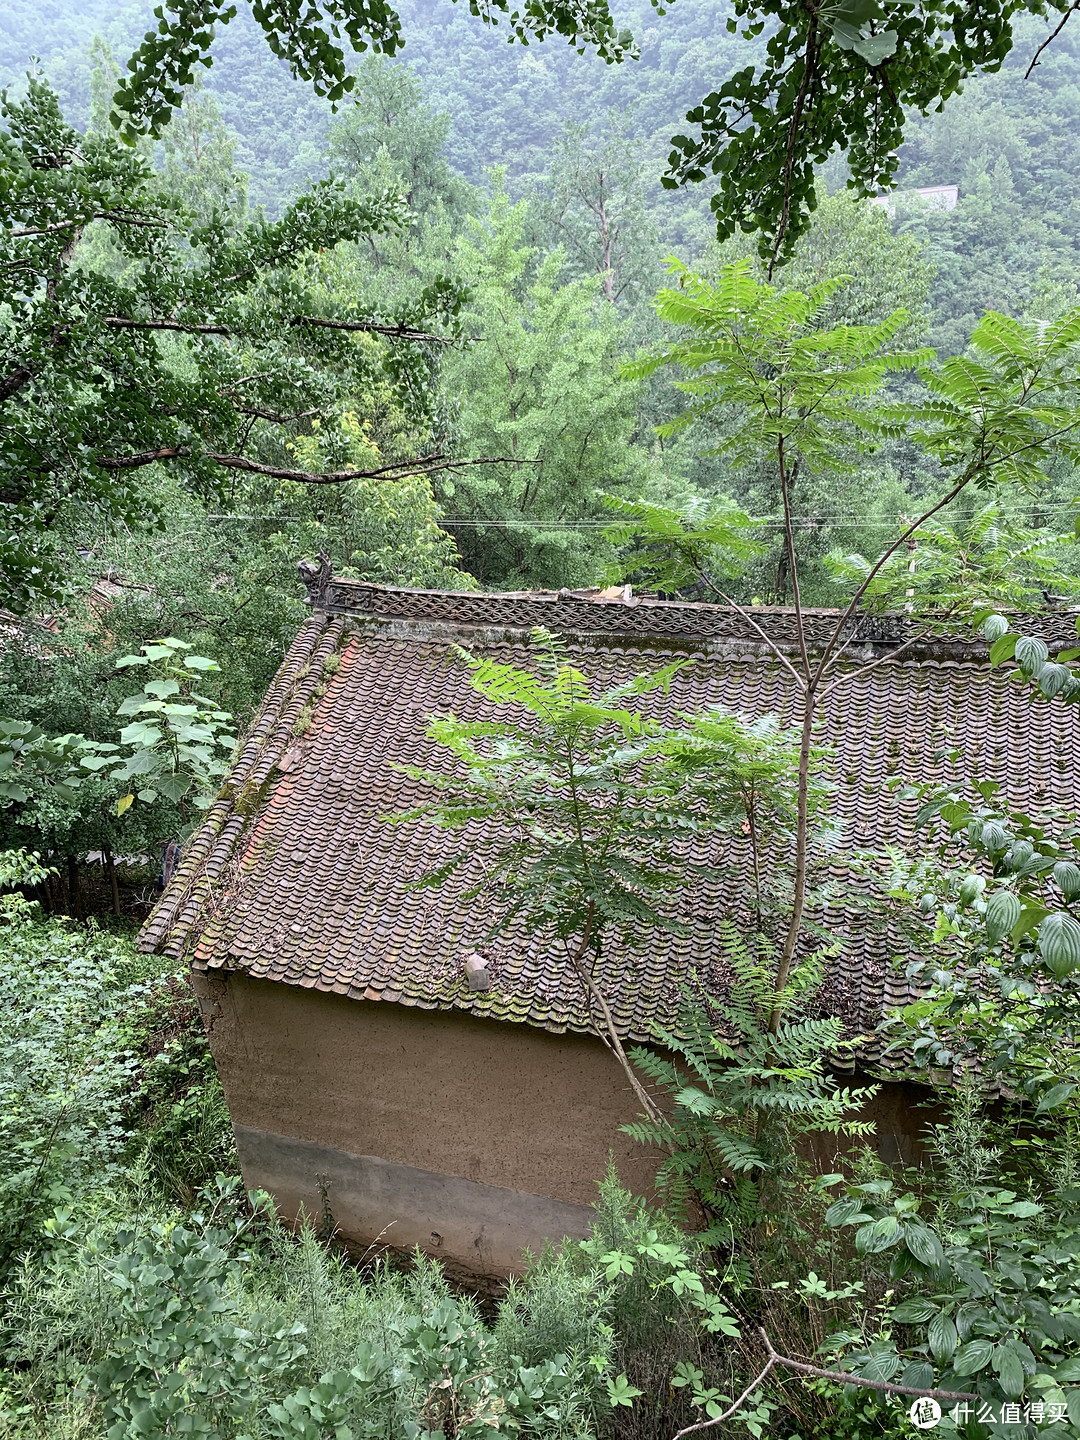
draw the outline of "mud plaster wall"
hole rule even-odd
[[[246,1184],[271,1190],[285,1216],[317,1215],[326,1203],[345,1240],[361,1246],[380,1236],[401,1249],[416,1245],[471,1273],[504,1274],[519,1267],[523,1248],[538,1249],[546,1238],[586,1234],[598,1182],[612,1153],[622,1182],[635,1193],[650,1195],[658,1158],[619,1131],[639,1110],[620,1066],[598,1040],[380,1002],[356,1001],[235,974],[226,979],[192,976],[235,1127]],[[927,1114],[915,1108],[922,1092],[891,1083],[872,1104],[884,1160],[914,1159]],[[825,1138],[811,1149],[818,1168],[835,1169],[835,1143]]]
[[[587,1234],[597,1184],[612,1152],[622,1181],[636,1193],[650,1193],[657,1160],[618,1131],[639,1109],[618,1063],[597,1040],[383,1003],[351,1000],[233,974],[225,981],[193,975],[236,1132],[247,1183],[272,1190],[285,1214],[319,1213],[319,1177],[331,1176],[329,1206],[346,1239],[365,1244],[393,1221],[386,1238],[402,1248],[417,1244],[467,1268],[515,1269],[522,1249],[565,1234]]]

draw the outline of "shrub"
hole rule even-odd
[[[45,1216],[58,1204],[70,1204],[87,1189],[117,1181],[127,1141],[124,1119],[139,1065],[129,1043],[124,1012],[133,990],[127,971],[132,947],[126,941],[92,931],[80,931],[62,921],[20,921],[0,928],[0,1278],[21,1249],[37,1240]]]

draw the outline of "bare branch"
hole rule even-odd
[[[855,677],[864,675],[882,665],[896,663],[901,655],[915,645],[933,631],[933,626],[927,625],[917,634],[901,644],[889,654],[867,664],[858,666],[834,679],[819,692],[819,700],[823,700],[838,686]]]
[[[339,484],[354,480],[397,480],[475,465],[507,464],[505,457],[487,457],[456,462],[438,454],[388,464],[369,470],[350,469],[333,472],[311,472],[261,464],[244,456],[206,450],[201,453],[202,457],[226,469],[245,472],[305,484]],[[197,453],[187,446],[173,446],[120,457],[97,457],[93,463],[104,469],[118,471],[132,469],[160,461],[189,457]],[[258,417],[259,412],[247,411],[251,415]]]
[[[413,342],[429,342],[449,345],[455,343],[454,337],[441,336],[407,326],[403,322],[396,325],[389,325],[371,320],[342,320],[298,315],[291,318],[287,323],[291,326],[308,326],[346,331],[374,333],[387,337]]]
[[[1071,15],[1080,8],[1080,0],[1074,0],[1053,32],[1040,45],[1034,55],[1024,76],[1025,80],[1029,78],[1036,67],[1040,62],[1040,57],[1044,50],[1054,41],[1064,28]]]
[[[314,472],[264,465],[243,456],[207,451],[206,457],[224,468],[262,475],[272,478],[307,484],[338,484],[361,479],[400,479],[448,468],[452,462],[439,455],[432,455],[415,460],[390,463],[370,470],[351,469],[332,472]]]
[[[229,328],[221,325],[190,323],[181,322],[173,319],[164,319],[138,320],[120,316],[106,316],[103,323],[110,328],[121,330],[168,331],[229,336],[234,332]]]
[[[911,524],[902,533],[877,560],[857,588],[837,623],[832,635],[824,649],[813,678],[815,684],[823,677],[833,657],[833,652],[845,625],[851,617],[875,577],[897,550],[910,538],[936,513],[952,502],[974,478],[974,471],[969,469],[946,495]]]
[[[235,408],[238,413],[280,425],[293,423],[321,414],[320,410],[312,409],[287,415],[282,415],[272,411],[240,405],[236,405]]]
[[[718,586],[709,573],[697,564],[695,567],[700,578],[706,584],[751,627],[776,658],[788,671],[801,691],[805,690],[805,683],[786,656],[753,617],[751,613]]]
[[[731,1406],[722,1415],[684,1428],[675,1434],[673,1440],[719,1425],[732,1417],[738,1409],[765,1380],[774,1367],[782,1367],[840,1384],[848,1384],[884,1393],[957,1402],[975,1401],[978,1397],[972,1393],[914,1387],[885,1381],[876,1381],[846,1372],[827,1369],[781,1355],[776,1352],[765,1330],[758,1326],[758,1332],[766,1348],[768,1361],[764,1368]]]
[[[764,1368],[727,1410],[717,1417],[685,1427],[675,1434],[672,1440],[681,1440],[681,1437],[721,1424],[733,1416],[739,1408],[764,1381],[776,1363],[776,1359],[770,1358]]]
[[[772,1363],[787,1368],[819,1378],[842,1384],[850,1384],[884,1393],[897,1394],[920,1398],[930,1398],[947,1401],[964,1402],[976,1400],[978,1396],[969,1392],[954,1392],[936,1389],[907,1386],[887,1381],[878,1381],[845,1372],[826,1369],[780,1355],[775,1350],[765,1330],[759,1326],[758,1330]]]
[[[191,451],[186,447],[163,447],[156,450],[143,452],[121,457],[96,457],[94,462],[99,468],[117,471],[133,469],[163,460],[171,459],[189,455]]]

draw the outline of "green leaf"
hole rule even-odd
[[[1043,1113],[1059,1107],[1073,1094],[1077,1087],[1075,1083],[1069,1082],[1062,1082],[1054,1086],[1042,1095],[1036,1108],[1036,1113]],[[1016,1213],[1015,1205],[1012,1213]]]
[[[827,1210],[824,1218],[826,1224],[832,1228],[837,1228],[856,1221],[862,1222],[870,1218],[863,1213],[863,1206],[861,1200],[846,1198],[835,1201]]]
[[[138,721],[121,729],[120,740],[123,745],[149,747],[157,745],[162,740],[162,730],[157,726],[147,721]]]
[[[176,680],[168,678],[149,681],[143,688],[145,693],[163,700],[180,692],[180,686]]]
[[[643,1392],[630,1384],[625,1373],[621,1373],[615,1380],[609,1378],[606,1380],[609,1402],[612,1408],[620,1406],[632,1407],[634,1399],[640,1397]]]
[[[998,1345],[993,1349],[992,1362],[993,1368],[1006,1395],[1015,1398],[1022,1394],[1024,1387],[1024,1370],[1020,1359],[1013,1350],[1004,1345]]]
[[[1040,954],[1053,975],[1060,980],[1080,968],[1080,922],[1066,912],[1057,911],[1049,913],[1041,922],[1038,934],[1038,946]]]
[[[989,643],[993,644],[1009,631],[1009,622],[1005,616],[998,614],[991,614],[982,625],[982,633]]]
[[[195,655],[186,655],[183,660],[184,666],[189,669],[202,672],[219,671],[221,667],[214,661],[206,657]]]
[[[1072,674],[1066,665],[1054,663],[1048,663],[1041,668],[1038,673],[1038,682],[1040,691],[1048,698],[1053,699],[1072,679]]]
[[[888,30],[874,35],[856,40],[850,48],[875,68],[896,53],[898,39],[897,31]]]
[[[937,1313],[938,1307],[932,1302],[919,1297],[912,1297],[898,1304],[891,1312],[893,1320],[906,1324],[922,1324],[929,1320]]]
[[[1013,658],[1016,650],[1017,643],[1020,637],[1014,634],[1010,633],[1001,636],[991,647],[989,654],[991,664],[996,665]]]
[[[1070,861],[1058,861],[1053,868],[1053,879],[1068,900],[1080,893],[1080,867]]]
[[[957,1330],[953,1318],[941,1310],[930,1322],[927,1333],[928,1341],[932,1355],[939,1364],[947,1363],[956,1351],[958,1340]]]
[[[1015,658],[1020,668],[1025,674],[1032,675],[1038,672],[1047,659],[1048,651],[1046,644],[1039,637],[1025,636],[1020,636],[1016,642],[1015,651]]]
[[[1021,903],[1018,897],[1010,891],[1001,890],[995,893],[987,902],[985,914],[985,926],[988,941],[992,944],[997,944],[1009,934],[1020,918],[1021,912]]]
[[[904,1240],[908,1252],[918,1261],[929,1268],[939,1268],[944,1263],[944,1255],[940,1242],[934,1232],[924,1225],[910,1225],[905,1227]]]
[[[194,783],[194,777],[190,775],[179,774],[161,776],[155,780],[155,788],[159,794],[170,800],[176,802],[191,789]]]
[[[952,1368],[960,1377],[974,1374],[985,1367],[990,1361],[994,1351],[993,1343],[985,1338],[975,1338],[960,1347],[953,1360]]]

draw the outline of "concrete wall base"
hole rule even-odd
[[[595,1217],[591,1207],[395,1163],[237,1124],[234,1129],[246,1187],[272,1192],[284,1220],[294,1225],[305,1215],[318,1224],[327,1209],[340,1238],[353,1250],[373,1243],[401,1250],[421,1249],[456,1271],[479,1277],[505,1276],[522,1270],[525,1250],[536,1250],[538,1239],[585,1238]]]

